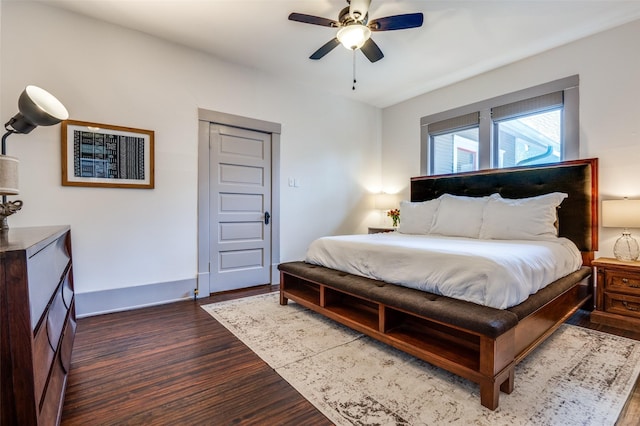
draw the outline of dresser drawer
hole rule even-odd
[[[640,318],[640,297],[637,297],[614,293],[605,293],[605,312],[623,315],[629,317]]]
[[[58,357],[56,357],[53,364],[50,379],[42,403],[42,407],[38,416],[39,422],[39,426],[46,425],[54,425],[58,424],[59,417],[61,417],[61,412],[63,400],[62,393],[65,387],[67,376]]]
[[[60,347],[59,355],[62,368],[65,373],[69,372],[71,364],[72,354],[73,345],[75,337],[77,324],[75,319],[75,315],[71,315],[68,319],[65,328],[62,340]],[[70,309],[73,311],[73,307]]]
[[[65,323],[65,320],[67,316],[68,310],[63,297],[63,286],[61,285],[57,290],[50,307],[46,315],[46,326],[49,343],[53,350],[57,350]]]
[[[36,400],[40,400],[47,379],[51,370],[51,366],[55,353],[60,345],[60,341],[68,314],[69,309],[67,308],[64,294],[65,282],[69,282],[67,277],[56,290],[49,308],[45,313],[45,319],[37,330],[34,340],[33,358],[34,360],[34,376]]]
[[[72,272],[70,267],[65,276],[62,286],[63,286],[62,290],[65,307],[70,308],[72,303],[74,299],[74,292],[72,288],[71,281],[71,277]]]
[[[42,318],[49,303],[52,294],[58,286],[70,260],[70,256],[67,250],[65,237],[61,237],[48,245],[34,255],[28,260],[27,267],[27,272],[29,283],[29,295],[31,315],[31,324],[33,331]]]
[[[39,415],[40,425],[55,425],[60,418],[61,414],[63,399],[63,394],[71,362],[71,357],[72,347],[75,336],[76,326],[76,322],[72,315],[70,316],[64,327],[64,331],[61,338],[60,350],[54,359],[49,380],[44,397],[42,401],[42,407]]]
[[[636,274],[627,272],[609,271],[605,271],[605,291],[614,291],[632,295],[636,295],[640,296],[640,274]]]
[[[35,337],[33,347],[33,366],[34,386],[35,400],[40,401],[50,372],[52,363],[55,355],[55,350],[51,347],[47,333],[46,321],[38,330]]]

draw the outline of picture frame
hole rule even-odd
[[[62,186],[72,186],[154,189],[154,131],[120,126],[72,120],[64,120],[62,124],[61,134],[62,166]]]

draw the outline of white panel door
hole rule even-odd
[[[271,204],[271,134],[212,124],[209,132],[210,164],[209,176],[210,184],[210,272],[209,289],[211,293],[271,283],[271,224],[270,220]]]

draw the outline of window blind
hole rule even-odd
[[[455,130],[478,126],[480,121],[480,112],[474,112],[468,114],[428,124],[428,133],[432,135],[445,132],[449,132]]]
[[[559,91],[503,105],[491,108],[491,116],[494,121],[509,119],[524,115],[542,112],[548,110],[558,108],[563,106],[563,91]]]

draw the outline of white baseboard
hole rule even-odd
[[[200,282],[198,298],[209,297],[209,272],[198,273],[197,278],[170,282],[165,282],[139,286],[80,293],[75,293],[76,307],[76,317],[80,318],[158,305],[184,300],[193,299],[195,290]],[[280,274],[275,263],[272,267],[272,285],[280,284]]]
[[[75,293],[76,315],[79,318],[146,307],[174,302],[184,300],[193,299],[195,289],[197,285],[196,278],[177,281],[167,282],[138,286],[81,293]]]
[[[276,285],[280,284],[280,272],[277,267],[278,267],[278,264],[272,264],[271,273],[271,285]]]
[[[198,272],[197,277],[198,298],[203,298],[209,296],[209,288],[210,272]]]

